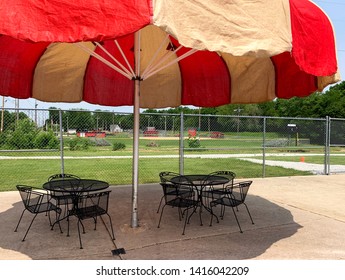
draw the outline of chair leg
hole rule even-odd
[[[51,221],[50,215],[50,211],[47,210],[45,213],[46,213],[45,216],[48,216],[50,226],[52,227],[53,225]]]
[[[203,226],[202,217],[202,206],[199,207],[199,212],[200,226]]]
[[[192,215],[196,212],[197,208],[197,206],[193,206],[193,211],[192,212],[189,216],[188,213],[189,209],[191,209],[192,207],[187,207],[183,212],[185,216],[185,221],[183,230],[182,235],[186,234],[185,233],[185,231],[186,225],[190,223],[190,219]]]
[[[70,224],[69,217],[67,217],[67,228],[68,226],[67,231],[67,237],[71,236],[69,234],[69,230]]]
[[[241,233],[243,233],[243,232],[240,225],[235,211],[233,207],[231,207],[235,217],[237,223]]]
[[[213,216],[216,217],[217,221],[217,223],[219,223],[219,219],[218,218],[213,212],[213,208],[210,203],[210,208],[211,218],[209,226],[212,226],[213,222]]]
[[[161,221],[164,210],[164,209],[166,205],[165,204],[162,208],[160,217],[159,222],[157,228],[161,227],[160,226]]]
[[[244,203],[242,204],[244,204],[246,208],[252,223],[253,225],[254,223],[252,217],[246,204]]]
[[[212,226],[213,222],[213,213],[212,215],[213,211],[212,206],[210,206],[211,212],[211,218],[209,226]]]
[[[221,205],[221,212],[220,216],[222,220],[224,219],[225,209],[225,205]]]
[[[63,233],[61,226],[60,221],[58,223],[60,231],[60,233]],[[59,215],[59,217],[60,217],[60,216]]]
[[[80,220],[80,224],[82,225],[83,231],[82,233],[85,234],[86,232],[85,233],[85,228],[82,222],[82,220]]]
[[[80,224],[81,222],[79,218],[78,220],[78,224],[77,222],[78,226],[78,233],[80,245],[80,249],[83,249],[82,244],[81,236],[80,231]]]
[[[190,219],[192,215],[196,212],[197,208],[197,206],[193,207],[193,212],[189,215],[187,223],[189,224],[190,223]],[[187,213],[188,213],[188,209],[192,207],[190,207],[186,209],[183,211],[186,211],[187,209]]]
[[[57,211],[55,211],[55,219],[56,219],[54,223],[51,222],[50,212],[52,211],[46,211],[49,212],[48,215],[49,221],[51,228],[51,230],[53,230],[56,223],[58,223],[60,231],[60,233],[63,233],[60,222],[60,218],[61,214],[60,212],[59,215]]]
[[[31,222],[22,240],[23,241],[25,241],[25,239],[30,229],[32,224],[33,224],[33,222],[35,219],[37,215],[37,213],[36,213]]]
[[[194,212],[194,210],[190,216],[189,217],[188,214],[188,209],[190,208],[186,208],[185,211],[186,211],[185,216],[186,214],[185,219],[185,221],[183,230],[182,235],[186,234],[185,233],[185,230],[187,222],[187,218],[188,218],[188,222],[189,224],[189,219],[190,217]]]
[[[111,216],[107,213],[106,213],[109,218],[111,228],[112,234],[112,240],[115,240],[115,237],[113,228]]]
[[[165,197],[163,195],[162,197],[159,204],[157,211],[158,214],[159,212],[163,198]]]
[[[97,216],[95,217],[93,217],[95,226],[94,225],[94,230],[96,230],[97,222]]]
[[[17,232],[18,227],[20,223],[24,213],[26,210],[25,208],[24,210],[23,210],[17,225],[14,231],[15,232]]]

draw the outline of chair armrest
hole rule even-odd
[[[50,199],[50,195],[48,191],[44,189],[38,188],[33,187],[31,192],[33,193],[31,194],[34,194],[42,196],[41,201],[40,199],[40,203],[48,202]]]

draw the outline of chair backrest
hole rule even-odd
[[[23,203],[26,209],[30,211],[30,212],[34,212],[38,210],[39,206],[43,201],[44,195],[45,197],[45,193],[36,191],[32,191],[33,187],[29,186],[21,185],[17,185],[16,187],[18,190],[20,194]]]
[[[56,180],[65,179],[79,179],[81,178],[77,176],[72,174],[53,174],[55,175],[51,175],[48,179],[48,181]]]
[[[174,199],[178,197],[183,198],[190,198],[194,197],[194,193],[193,188],[189,186],[185,186],[177,184],[173,184],[168,182],[169,183],[160,183],[161,187],[162,186],[164,197],[166,202],[172,199]],[[170,196],[170,198],[167,197]]]
[[[170,195],[174,194],[172,195],[177,195],[178,193],[178,189],[179,189],[178,185],[169,183],[167,183],[163,182],[165,183],[160,183],[160,184],[162,187],[164,196]]]
[[[210,175],[217,175],[228,178],[231,182],[232,181],[235,179],[236,175],[234,172],[230,171],[216,171],[209,174]]]
[[[77,211],[78,215],[82,215],[84,217],[83,218],[99,216],[108,213],[109,197],[109,195],[111,191],[102,191],[104,192],[90,193],[81,196],[78,202],[78,206]]]
[[[232,187],[230,187],[231,195],[231,197],[237,201],[239,201],[244,204],[250,185],[251,187],[252,181],[241,181],[243,182],[238,182],[234,183]]]
[[[165,172],[160,172],[159,175],[160,179],[162,183],[170,182],[172,178],[173,178],[180,175],[180,174],[173,172],[163,171]]]
[[[219,176],[227,178],[229,181],[225,184],[223,186],[224,189],[227,188],[231,187],[233,185],[236,174],[234,172],[230,171],[214,171],[216,172],[209,173],[205,179],[205,185],[207,185],[207,181],[208,183],[210,177],[215,176]]]

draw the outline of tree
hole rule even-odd
[[[345,81],[344,81],[330,87],[324,92],[316,92],[307,97],[302,98],[282,99],[276,99],[272,101],[259,104],[264,116],[294,117],[323,118],[327,116],[335,118],[345,118]]]
[[[111,112],[107,111],[96,110],[93,114],[94,121],[93,121],[96,125],[95,129],[98,130],[110,130],[110,125],[113,124],[113,115]]]
[[[26,118],[18,121],[16,129],[8,136],[7,141],[9,148],[14,149],[30,149],[34,148],[34,140],[37,134],[36,126],[34,122],[28,118]]]
[[[92,130],[96,128],[95,125],[95,119],[90,111],[78,109],[78,111],[74,110],[70,111],[68,111],[64,114],[64,118],[67,119],[63,122],[66,124],[66,128],[64,129],[67,129],[67,120],[68,118],[68,128],[71,129],[75,129],[78,131],[88,130]]]
[[[16,117],[16,113],[10,113],[10,112],[6,110],[4,111],[3,124],[3,132],[5,132],[9,130],[14,130],[15,128]]]

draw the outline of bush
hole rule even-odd
[[[198,138],[194,137],[190,137],[189,136],[188,141],[189,148],[200,148],[201,144],[200,145],[200,140]]]
[[[6,144],[7,136],[5,132],[1,132],[3,133],[0,133],[0,147],[5,145]]]
[[[91,141],[89,140],[90,139],[77,137],[72,139],[69,142],[70,149],[71,151],[82,150],[88,150],[90,145],[91,145]]]
[[[59,141],[55,136],[52,131],[47,132],[41,131],[41,133],[40,131],[36,137],[35,136],[34,143],[36,148],[41,149],[49,148],[50,149],[55,149],[59,148]]]
[[[150,147],[159,147],[159,145],[155,142],[153,141],[149,143],[145,146]]]
[[[111,146],[111,144],[109,142],[102,138],[89,138],[91,142],[92,145],[97,146]]]
[[[126,147],[126,145],[124,143],[116,142],[114,143],[113,144],[112,149],[113,151],[125,149]]]

